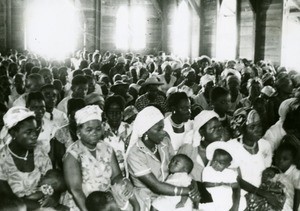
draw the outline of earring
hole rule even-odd
[[[205,136],[201,136],[201,142],[203,142],[205,138],[203,137]]]
[[[144,136],[144,141],[147,141],[148,139],[148,135],[146,133]]]
[[[176,111],[173,111],[173,114],[176,114]]]

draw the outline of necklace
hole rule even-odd
[[[183,122],[178,124],[173,121],[171,117],[170,118],[172,127],[179,129],[181,129],[184,125],[184,123]]]
[[[28,153],[29,155],[28,149],[24,157],[19,156],[12,152],[9,146],[8,145],[8,149],[11,154],[12,155],[16,158],[26,161],[27,161]]]
[[[243,143],[243,145],[246,149],[253,150],[256,148],[257,144],[257,142],[256,142],[252,145],[254,146],[249,146]]]
[[[86,147],[89,151],[94,152],[92,151],[96,151],[97,145],[95,148],[91,149],[87,147]]]
[[[151,152],[154,154],[156,154],[158,150],[158,148],[156,144],[155,147],[154,151]]]

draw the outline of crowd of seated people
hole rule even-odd
[[[203,55],[197,58],[181,58],[160,52],[155,55],[145,55],[130,53],[93,52],[81,51],[62,61],[47,59],[26,51],[22,53],[12,50],[6,55],[0,56],[0,211],[42,210],[77,211],[123,210],[142,211],[159,210],[198,211],[270,211],[300,211],[300,75],[297,71],[275,66],[266,61],[253,62],[246,59],[218,61]]]

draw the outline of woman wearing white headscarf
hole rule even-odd
[[[112,147],[102,141],[103,131],[102,120],[101,116],[102,112],[98,106],[87,106],[75,112],[75,116],[79,140],[73,143],[67,150],[63,163],[65,180],[68,188],[68,192],[63,200],[63,204],[70,207],[71,211],[78,211],[76,210],[86,211],[85,200],[89,194],[95,191],[110,191],[113,185],[120,182],[123,178],[116,156]],[[129,199],[129,195],[133,193],[128,180],[124,180],[126,186],[122,193],[123,197]]]
[[[141,210],[149,210],[151,205],[152,200],[156,198],[158,194],[162,195],[177,196],[183,195],[187,196],[189,194],[192,199],[200,196],[197,190],[186,187],[176,187],[164,182],[169,174],[168,169],[168,165],[174,153],[168,134],[163,130],[164,126],[163,122],[164,118],[163,114],[155,107],[149,106],[138,113],[133,126],[133,131],[128,152],[127,160],[129,172],[134,185],[136,187],[138,199],[141,206]]]
[[[198,114],[194,119],[194,125],[193,130],[189,132],[186,136],[186,144],[182,145],[178,152],[178,153],[182,154],[186,154],[188,156],[192,159],[194,163],[194,167],[191,173],[192,178],[196,181],[202,182],[202,172],[204,168],[208,163],[208,160],[206,156],[206,149],[208,145],[216,141],[221,141],[223,133],[223,128],[221,123],[218,118],[220,117],[213,111],[208,110],[204,110]]]
[[[52,165],[47,153],[37,146],[37,140],[38,136],[37,129],[37,124],[35,118],[35,113],[24,107],[12,107],[3,117],[5,128],[11,137],[11,141],[5,145],[0,151],[0,195],[8,196],[13,195],[23,199],[26,204],[28,209],[32,210],[40,207],[39,200],[42,200],[43,195],[38,194],[38,183],[42,176],[50,169],[52,169]]]

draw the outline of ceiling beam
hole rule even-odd
[[[197,14],[199,17],[200,19],[201,17],[201,15],[200,8],[196,2],[195,0],[186,0],[186,2],[188,2]]]

